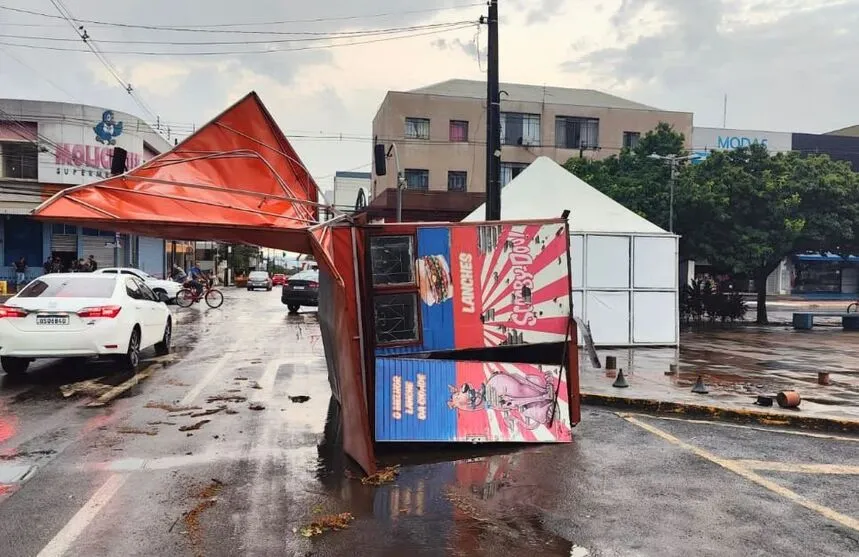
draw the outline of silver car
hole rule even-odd
[[[253,271],[248,275],[247,288],[249,291],[259,289],[264,289],[271,292],[273,285],[272,280],[266,271]]]

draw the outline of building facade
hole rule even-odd
[[[93,182],[110,176],[114,147],[120,147],[128,151],[126,168],[132,168],[171,148],[170,144],[143,121],[132,115],[99,107],[76,104],[25,100],[0,99],[0,243],[0,280],[9,280],[14,274],[13,263],[23,257],[28,265],[27,279],[40,275],[47,260],[58,259],[63,270],[70,269],[72,261],[93,255],[99,266],[131,265],[157,276],[164,276],[168,262],[164,239],[120,234],[68,224],[47,224],[30,218],[32,210],[52,195],[67,187]]]
[[[372,174],[367,172],[343,171],[336,171],[333,182],[333,188],[324,192],[326,200],[337,212],[352,214],[368,205],[371,195]],[[331,219],[336,212],[325,209],[322,213],[322,220]]]
[[[667,122],[684,135],[691,146],[692,113],[662,110],[597,91],[501,83],[501,179],[504,186],[539,156],[547,156],[562,164],[572,157],[604,158],[619,153],[622,148],[634,146],[640,137],[661,122]],[[373,121],[374,142],[396,145],[396,153],[409,190],[427,191],[485,192],[486,134],[486,82],[456,79],[410,91],[388,91]],[[390,158],[386,176],[372,175],[372,197],[396,186],[395,158]]]

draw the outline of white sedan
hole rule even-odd
[[[95,273],[128,275],[136,277],[142,281],[158,296],[165,296],[168,301],[175,301],[176,296],[183,286],[180,283],[170,280],[159,279],[139,269],[126,267],[118,268],[108,268],[98,269]]]
[[[159,356],[170,352],[173,323],[171,313],[146,284],[136,277],[115,274],[85,273],[44,275],[28,284],[23,290],[0,306],[0,364],[8,375],[22,375],[35,358],[94,357],[110,356],[118,359],[126,370],[134,371],[139,367],[141,350],[153,346]]]

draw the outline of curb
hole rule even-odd
[[[704,405],[670,402],[648,399],[642,399],[585,393],[581,393],[580,398],[582,405],[607,407],[611,408],[631,410],[658,415],[679,415],[745,423],[753,423],[769,426],[780,426],[813,430],[859,434],[859,421],[764,412],[754,410],[736,409]]]

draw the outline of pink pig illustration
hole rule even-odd
[[[515,413],[520,422],[527,428],[532,430],[541,425],[550,424],[555,410],[555,399],[551,375],[547,374],[543,377],[532,375],[521,377],[497,371],[476,389],[466,382],[459,388],[449,385],[451,395],[448,404],[449,408],[467,411],[490,410],[500,410],[504,415],[505,420],[510,426],[511,413]]]

